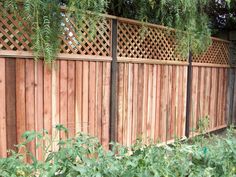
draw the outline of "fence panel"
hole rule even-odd
[[[209,124],[208,131],[219,129],[227,126],[226,108],[227,96],[228,81],[229,61],[229,42],[213,38],[212,44],[205,53],[198,56],[193,56],[192,81],[191,106],[190,121],[190,125],[192,132],[200,127],[198,126],[200,119],[208,117]]]
[[[6,156],[6,149],[15,147],[13,145],[22,141],[21,134],[28,130],[40,130],[45,129],[58,139],[67,136],[64,132],[57,136],[54,126],[61,123],[69,129],[69,137],[80,131],[97,137],[107,150],[111,133],[115,134],[115,140],[124,145],[131,145],[140,136],[147,144],[149,139],[164,142],[171,141],[176,137],[180,138],[185,135],[186,115],[190,114],[190,129],[197,129],[200,118],[208,115],[210,123],[209,131],[226,127],[226,102],[228,82],[229,54],[229,42],[213,38],[213,43],[204,54],[193,57],[190,113],[186,112],[187,92],[187,74],[189,63],[187,57],[182,57],[177,52],[177,46],[175,38],[175,30],[152,24],[145,24],[132,20],[115,17],[117,21],[117,28],[111,23],[114,17],[104,18],[96,25],[96,38],[88,39],[89,25],[84,21],[83,29],[78,29],[74,21],[64,14],[64,34],[61,38],[60,53],[53,64],[47,65],[41,60],[34,62],[32,51],[32,43],[27,25],[20,17],[15,17],[0,6],[0,55],[0,156]],[[113,65],[117,66],[116,81],[112,83],[118,92],[112,94],[111,80],[112,58],[113,56]],[[42,149],[35,150],[37,140],[29,145],[30,150],[40,159],[42,159]],[[114,127],[116,131],[110,132],[110,119],[115,120]],[[110,116],[110,109],[114,105],[116,115],[115,119]],[[112,45],[118,51],[114,50],[112,55]],[[110,100],[112,95],[114,100],[115,104]],[[23,26],[19,25],[18,21],[23,22]],[[57,148],[54,143],[52,149]],[[236,112],[233,108],[234,118]]]
[[[117,106],[118,112],[118,133],[117,131],[118,142],[126,145],[130,145],[135,142],[136,138],[141,137],[147,142],[148,137],[154,140],[159,140],[163,142],[174,139],[176,137],[184,137],[185,122],[186,92],[187,66],[166,65],[129,63],[119,63],[118,73],[118,102]]]

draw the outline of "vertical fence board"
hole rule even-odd
[[[132,143],[134,143],[137,138],[137,132],[138,134],[137,130],[138,114],[138,94],[139,96],[138,91],[138,64],[134,64],[133,77],[133,98],[132,107],[133,111],[132,128],[131,127],[132,135]]]
[[[96,129],[97,135],[98,137],[101,142],[102,134],[102,129],[101,131],[102,123],[102,90],[103,80],[102,75],[103,71],[102,62],[97,62],[96,65],[96,110],[97,108],[96,115],[97,125],[94,125],[98,128]]]
[[[123,96],[124,80],[124,64],[122,63],[120,63],[118,67],[118,86],[119,84],[118,89],[118,118],[118,139],[117,139],[119,143],[123,143]]]
[[[68,115],[67,119],[68,123],[69,137],[73,137],[75,134],[76,133],[75,128],[75,61],[68,61]]]
[[[127,95],[128,93],[127,98],[127,145],[130,146],[132,142],[132,127],[133,111],[132,105],[133,101],[133,93],[132,95],[133,91],[133,64],[128,64],[128,82],[127,87],[128,85]]]
[[[51,127],[52,123],[52,118],[51,120],[52,112],[51,114],[52,108],[52,98],[51,94],[52,92],[51,88],[52,89],[51,85],[52,81],[51,72],[51,66],[45,64],[44,66],[44,70],[43,77],[44,75],[43,82],[43,92],[44,96],[43,105],[44,123],[44,128],[50,135],[52,131]]]
[[[23,59],[16,59],[16,121],[17,139],[17,143],[20,143],[21,141],[21,136],[26,130],[26,118],[25,111],[26,107],[25,102],[25,60]]]
[[[95,83],[96,85],[96,67],[95,62],[90,62],[89,67],[89,101],[88,99],[89,103],[89,115],[88,113],[89,120],[89,133],[94,136],[95,134],[95,123],[96,125],[95,118],[95,101],[96,87]]]
[[[34,61],[30,59],[27,59],[26,62],[27,73],[26,76],[26,113],[26,130],[31,130],[29,131],[35,130],[35,100],[34,102],[35,96],[35,89],[34,91],[35,84],[35,80],[34,73],[35,75],[34,66]],[[30,143],[29,144],[29,149],[32,153],[34,156],[36,152],[35,149],[35,141],[34,141]]]
[[[142,122],[143,110],[144,112],[143,107],[144,94],[143,96],[144,90],[143,82],[144,80],[144,65],[142,64],[138,64],[138,93],[137,100],[138,98],[137,108],[138,106],[137,119],[137,137],[140,137],[142,134]]]
[[[88,133],[89,122],[88,111],[89,105],[88,107],[89,93],[88,94],[89,84],[88,80],[89,72],[89,62],[85,61],[83,61],[83,82],[82,99],[83,100],[82,103],[82,131],[86,133]]]
[[[6,122],[6,97],[5,83],[6,85],[5,76],[5,58],[0,58],[0,99],[1,97],[0,102],[0,139],[1,143],[0,150],[0,157],[6,157],[7,153],[7,145]]]
[[[147,105],[148,97],[148,65],[144,65],[144,71],[143,76],[144,74],[143,87],[143,100],[142,104],[143,104],[142,125],[142,137],[144,140],[144,142],[146,142],[147,134],[146,135],[147,129],[147,109],[148,103]]]
[[[63,126],[68,127],[68,61],[62,61],[64,60],[60,61],[60,124],[65,125]],[[65,138],[66,134],[62,132],[61,133],[61,137],[64,138]]]
[[[37,68],[35,74],[36,79],[37,77],[37,82],[35,92],[35,99],[36,103],[34,103],[38,106],[35,106],[35,117],[36,115],[35,123],[35,127],[36,131],[42,131],[44,127],[43,107],[43,72],[43,61],[41,60],[39,60],[36,65]],[[43,152],[42,148],[39,148],[37,152],[37,158],[40,160],[44,159],[43,158]]]
[[[75,94],[76,92],[75,104],[76,108],[75,117],[75,126],[76,132],[81,132],[82,130],[82,99],[83,83],[82,81],[83,77],[83,62],[81,61],[76,61],[76,76],[75,74],[76,80],[76,87]]]
[[[7,148],[15,150],[16,149],[14,145],[17,143],[17,139],[16,124],[16,76],[15,63],[15,59],[6,59],[5,65],[6,75],[6,116],[7,142]]]
[[[103,62],[103,99],[102,106],[103,104],[102,113],[102,144],[103,144],[105,149],[108,149],[109,139],[109,109],[110,111],[109,105],[109,101],[110,89],[109,91],[110,85],[110,63]]]
[[[155,140],[155,129],[156,113],[156,93],[157,89],[156,91],[157,87],[157,66],[155,65],[153,65],[153,80],[152,85],[153,83],[152,94],[152,109],[150,125],[151,127],[151,136],[150,136],[152,140]]]
[[[156,84],[157,82],[156,93],[156,108],[155,123],[155,134],[154,139],[155,141],[159,141],[160,139],[160,112],[161,96],[161,88],[160,90],[161,82],[161,66],[159,65],[157,65],[157,72],[156,70],[157,77]]]

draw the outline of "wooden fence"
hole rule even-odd
[[[229,66],[229,42],[214,38],[212,44],[202,56],[193,56],[191,65],[189,60],[176,54],[175,30],[152,24],[145,24],[145,36],[141,35],[142,23],[132,20],[109,16],[103,19],[97,26],[96,36],[92,41],[87,39],[87,32],[89,25],[85,25],[86,29],[78,29],[74,22],[68,17],[65,21],[65,35],[61,37],[61,49],[56,61],[52,65],[47,65],[41,60],[35,62],[31,51],[32,45],[26,22],[0,8],[0,144],[0,156],[6,156],[6,150],[12,148],[21,141],[21,134],[27,130],[38,130],[47,129],[51,135],[55,133],[53,127],[60,123],[69,128],[69,136],[73,136],[76,132],[81,131],[97,137],[106,148],[111,140],[130,146],[138,137],[142,137],[147,142],[149,138],[165,142],[170,141],[177,137],[181,138],[186,135],[186,124],[188,120],[190,130],[197,129],[198,120],[203,117],[209,115],[209,131],[226,127],[227,115],[228,74]],[[31,143],[30,148],[37,157],[42,159],[42,151],[34,151],[35,143]],[[189,112],[187,108],[187,92],[190,93]],[[191,78],[188,79],[188,70],[191,66]],[[82,36],[78,37],[78,30]],[[17,22],[22,21],[23,26]],[[188,83],[192,87],[187,87]]]

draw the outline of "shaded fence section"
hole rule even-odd
[[[203,55],[192,57],[192,82],[190,89],[190,112],[186,111],[188,74],[189,63],[188,58],[182,57],[176,53],[175,30],[152,24],[145,24],[132,20],[109,16],[101,19],[96,28],[96,38],[88,39],[89,24],[85,24],[83,29],[78,28],[75,23],[65,15],[64,34],[61,38],[61,49],[56,61],[50,65],[45,64],[42,60],[35,62],[31,51],[32,45],[26,23],[19,17],[15,17],[1,8],[0,21],[0,129],[0,156],[6,156],[6,149],[14,148],[14,144],[21,142],[21,134],[27,130],[36,130],[47,129],[50,134],[55,134],[53,127],[59,123],[69,128],[69,137],[80,131],[98,137],[101,143],[108,149],[108,141],[117,141],[125,145],[130,145],[140,136],[147,143],[149,138],[163,142],[172,141],[175,137],[182,138],[186,133],[186,120],[190,123],[190,130],[198,130],[198,122],[202,117],[209,116],[209,131],[219,129],[227,126],[227,115],[229,108],[227,98],[228,91],[229,53],[229,42],[213,38],[213,43]],[[35,151],[35,142],[30,144],[30,148],[39,158],[43,158],[41,150]],[[62,133],[56,138],[65,137]],[[19,25],[18,21],[22,21],[24,25]],[[145,30],[142,34],[144,24]],[[190,120],[185,119],[190,116]]]

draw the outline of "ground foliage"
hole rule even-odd
[[[159,147],[153,143],[144,146],[141,140],[137,140],[135,144],[128,148],[112,142],[112,150],[105,151],[97,139],[83,134],[79,132],[75,137],[57,141],[58,150],[51,153],[48,147],[52,144],[54,140],[50,140],[49,146],[40,145],[37,147],[47,149],[45,161],[39,161],[29,152],[27,154],[31,156],[32,162],[31,164],[23,162],[23,157],[24,156],[12,151],[9,157],[0,159],[0,176],[7,177],[19,177],[44,176],[51,177],[55,176],[62,177],[86,176],[102,177],[100,176],[109,177],[116,176],[129,177],[144,177],[148,176],[167,177],[185,176],[194,177],[232,177],[236,175],[236,138],[234,129],[229,129],[226,138],[211,136],[205,139],[203,135],[181,142],[177,140],[174,144],[161,146]],[[27,131],[23,136],[26,141],[19,145],[18,147],[27,149],[27,144],[35,138],[42,140],[48,140],[48,136],[46,130],[43,137],[42,133]],[[57,130],[61,132],[68,132],[62,125],[57,125]]]
[[[76,20],[79,29],[83,27],[83,20],[89,21],[90,27],[90,33],[93,37],[94,28],[101,17],[97,14],[109,12],[108,13],[118,15],[125,17],[134,18],[142,21],[160,24],[177,29],[177,33],[176,37],[178,46],[178,53],[182,53],[184,57],[187,57],[190,49],[194,54],[198,54],[206,50],[211,43],[210,37],[211,33],[209,23],[209,13],[207,14],[205,9],[212,6],[212,1],[215,5],[220,2],[217,0],[138,0],[6,0],[0,0],[0,3],[3,3],[5,7],[15,13],[20,13],[29,25],[30,31],[32,31],[33,48],[35,57],[36,60],[41,56],[43,56],[46,62],[52,62],[56,57],[59,51],[60,41],[60,36],[63,35],[63,14],[60,10],[61,6],[66,6],[69,17],[73,16]],[[225,9],[229,9],[231,0],[222,0],[220,4],[224,4]]]

